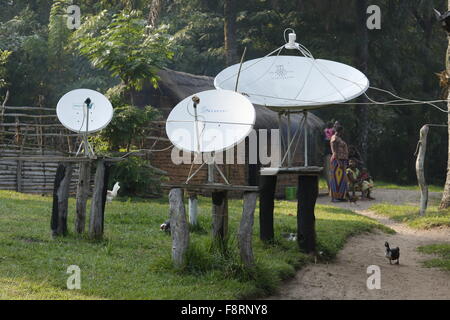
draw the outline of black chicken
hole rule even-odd
[[[385,254],[386,258],[388,258],[390,262],[390,264],[392,264],[392,260],[397,260],[396,264],[399,264],[400,251],[399,247],[391,249],[388,242],[385,242],[385,245],[386,249]]]
[[[161,231],[170,232],[170,219],[168,219],[168,220],[164,222],[164,223],[160,225],[160,229]]]
[[[435,15],[438,21],[439,22],[440,22],[443,28],[443,29],[447,31],[447,33],[450,33],[450,11],[448,11],[443,14],[441,14],[438,10],[434,9]]]

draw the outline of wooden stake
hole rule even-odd
[[[239,245],[241,260],[244,265],[249,268],[254,267],[254,259],[252,247],[252,241],[254,218],[254,214],[258,193],[254,192],[245,192],[244,195],[243,208],[243,212],[238,235],[239,241]]]
[[[170,222],[171,236],[172,234],[172,259],[175,267],[180,268],[184,266],[186,262],[186,252],[188,248],[189,244],[189,232],[183,200],[183,190],[178,188],[174,188],[169,193]]]
[[[419,213],[422,217],[425,213],[427,208],[428,200],[428,187],[426,183],[425,177],[424,166],[425,158],[427,143],[427,137],[429,130],[429,125],[425,125],[421,128],[420,133],[419,148],[416,161],[416,171],[418,183],[421,190],[420,209]]]
[[[225,240],[227,235],[228,229],[228,202],[227,191],[220,191],[218,192],[212,192],[212,200],[213,204],[212,209],[212,234],[214,241],[218,243],[221,249],[225,249]]]
[[[318,176],[314,175],[299,175],[298,180],[298,197],[297,216],[298,236],[297,238],[299,246],[307,253],[315,253],[316,247],[315,218],[314,212],[316,200],[318,195]]]
[[[274,210],[274,200],[277,182],[277,176],[266,176],[262,175],[259,177],[260,185],[260,239],[264,241],[272,241],[274,238],[274,220],[273,216]]]
[[[76,203],[76,212],[75,227],[75,231],[80,234],[84,232],[85,228],[86,214],[86,209],[87,203],[90,187],[90,172],[91,166],[90,162],[80,162],[79,176],[77,188]]]
[[[102,160],[98,160],[97,165],[95,177],[95,182],[91,206],[90,216],[89,231],[89,237],[92,239],[101,239],[103,235],[104,202],[106,201],[106,197],[104,197],[105,181],[105,162]]]
[[[52,237],[64,235],[64,237],[67,233],[67,222],[68,206],[68,202],[70,183],[72,175],[72,164],[68,163],[60,164],[58,167],[55,179],[54,187],[53,200],[53,205],[51,223]]]

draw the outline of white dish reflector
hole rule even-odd
[[[239,78],[237,91],[247,96],[252,103],[262,105],[276,109],[295,109],[300,110],[316,108],[322,106],[349,101],[363,94],[369,86],[369,81],[363,73],[353,67],[333,61],[295,56],[271,56],[252,60],[243,63]],[[236,64],[225,69],[216,76],[214,83],[216,88],[235,90],[240,65]]]
[[[166,132],[169,139],[177,148],[189,152],[218,152],[226,150],[238,144],[247,137],[253,128],[256,116],[254,107],[249,100],[239,93],[227,90],[207,90],[188,97],[175,106],[169,115],[166,124]],[[194,95],[200,99],[195,111],[193,99]],[[197,110],[197,122],[195,116]]]
[[[113,108],[109,100],[102,94],[96,91],[88,89],[78,89],[66,93],[58,102],[56,110],[58,118],[63,125],[68,129],[72,131],[84,133],[91,133],[102,130],[104,128],[109,124],[113,116]],[[91,102],[88,108],[86,102],[86,101]]]

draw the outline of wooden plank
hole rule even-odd
[[[260,173],[261,171],[261,176],[271,176],[281,174],[292,174],[313,175],[319,175],[323,172],[323,167],[311,166],[302,166],[300,167],[292,167],[270,168],[261,168]]]
[[[22,174],[23,161],[20,161],[20,159],[17,163],[16,175],[17,185],[17,192],[22,192],[23,185]]]
[[[205,190],[210,191],[228,191],[257,192],[260,188],[256,186],[230,185],[222,184],[218,183],[214,183],[210,184],[163,184],[161,185],[163,189],[181,188],[186,190],[193,191],[201,191]]]
[[[186,252],[188,248],[189,244],[189,232],[183,200],[183,190],[179,188],[173,188],[169,193],[170,226],[171,230],[172,240],[172,259],[173,263],[176,268],[180,268],[184,266],[186,262]]]
[[[245,192],[244,195],[243,207],[243,211],[238,234],[239,247],[240,251],[240,255],[242,263],[248,268],[254,267],[254,259],[252,245],[253,228],[254,220],[254,211],[255,211],[258,194],[257,192]]]
[[[88,162],[93,160],[95,160],[87,157],[64,157],[42,156],[15,156],[13,157],[0,157],[0,161],[9,161],[13,160],[17,161],[19,160],[35,162],[71,162],[75,163],[80,162]],[[97,159],[101,159],[106,162],[119,162],[125,160],[125,158],[102,158],[98,157]]]
[[[5,110],[24,110],[41,111],[49,111],[56,112],[56,109],[54,108],[47,108],[24,106],[5,106]]]

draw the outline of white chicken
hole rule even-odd
[[[108,190],[107,193],[107,202],[112,202],[115,197],[116,197],[118,192],[120,188],[119,182],[116,182],[114,186],[112,191]]]

